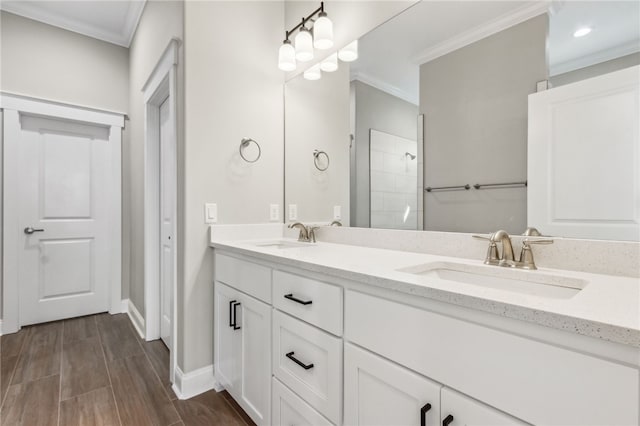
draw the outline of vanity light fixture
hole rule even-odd
[[[582,37],[588,35],[592,30],[592,28],[590,27],[582,27],[575,31],[573,35],[576,38]]]
[[[319,80],[321,77],[321,68],[320,64],[316,64],[305,71],[304,71],[303,75],[305,79],[310,80]]]
[[[279,56],[278,67],[284,71],[294,71],[296,66],[296,61],[303,62],[311,61],[314,57],[314,47],[321,50],[333,47],[333,25],[327,14],[324,10],[324,2],[321,2],[320,7],[314,11],[308,16],[302,18],[301,22],[292,29],[285,32],[285,39],[279,50]],[[290,36],[298,31],[295,37],[295,47],[291,45]],[[312,27],[307,26],[308,23],[313,23]],[[290,59],[293,52],[295,59]]]
[[[337,70],[338,68],[338,57],[337,53],[333,53],[328,57],[321,62],[320,64],[320,68],[322,71],[329,72],[333,72]]]
[[[345,62],[350,62],[354,61],[358,59],[358,40],[355,40],[343,48],[338,51],[338,58]]]

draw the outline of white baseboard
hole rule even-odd
[[[121,301],[121,306],[120,313],[128,313],[128,309],[129,299],[124,299],[122,300]]]
[[[145,321],[143,316],[139,312],[133,303],[128,299],[123,299],[122,302],[124,312],[126,312],[140,337],[145,340]]]
[[[0,336],[4,335],[3,334],[2,321],[2,319],[0,319],[0,320]]]
[[[181,369],[176,366],[175,373],[175,380],[172,386],[172,388],[178,398],[182,400],[191,398],[212,389],[218,390],[221,386],[216,381],[214,375],[214,369],[213,365],[209,365],[188,373],[183,373]]]

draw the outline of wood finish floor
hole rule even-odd
[[[156,426],[185,425],[253,425],[252,421],[226,392],[218,393],[210,391],[188,400],[178,400],[172,390],[169,380],[169,352],[160,340],[147,342],[139,338],[126,315],[101,314],[26,327],[17,333],[0,337],[0,425],[57,426],[92,425]]]

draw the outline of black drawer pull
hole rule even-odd
[[[454,418],[453,416],[449,414],[448,416],[444,418],[442,422],[442,426],[448,426],[449,424],[453,422]]]
[[[314,367],[314,365],[313,363],[306,365],[294,357],[294,352],[290,352],[286,354],[286,357],[293,361],[294,362],[298,365],[306,370],[308,370]]]
[[[422,407],[420,411],[421,415],[421,426],[426,426],[426,414],[432,407],[430,403],[427,403]]]
[[[233,304],[237,301],[235,300],[231,300],[229,303],[229,327],[233,327],[234,326],[233,315]]]
[[[312,304],[312,302],[311,300],[305,301],[299,299],[295,297],[294,297],[292,293],[284,295],[285,298],[301,304],[304,305],[308,305]]]
[[[238,302],[234,301],[233,308],[233,328],[234,330],[238,330],[242,328],[241,327],[237,325],[237,315],[236,308],[241,305],[240,302]]]

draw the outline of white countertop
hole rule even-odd
[[[605,275],[554,269],[541,268],[536,271],[518,271],[519,274],[551,275],[587,281],[587,286],[570,298],[550,298],[506,290],[426,277],[396,270],[433,262],[451,262],[472,268],[499,268],[483,265],[482,259],[474,260],[460,258],[321,242],[302,247],[291,248],[261,247],[256,244],[275,241],[271,238],[267,240],[211,240],[212,247],[253,257],[391,290],[419,296],[554,328],[640,348],[640,281],[636,278]]]

